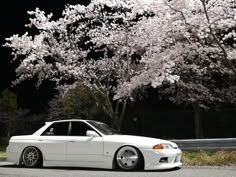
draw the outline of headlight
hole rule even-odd
[[[154,146],[153,147],[154,150],[167,149],[173,149],[172,145],[170,144],[162,143],[164,144],[158,144]]]

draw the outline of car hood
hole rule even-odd
[[[164,143],[165,144],[171,144],[172,146],[172,147],[176,148],[178,147],[176,143],[170,141],[154,138],[144,137],[140,136],[122,135],[107,135],[105,136],[104,137],[104,141],[107,142],[114,142],[121,143],[125,145],[127,144],[137,146],[143,148],[147,148],[147,149],[151,148],[155,145]]]

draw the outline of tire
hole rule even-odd
[[[121,148],[120,148],[116,154],[116,164],[119,169],[127,171],[137,170],[140,169],[143,163],[143,158],[141,154],[136,148],[129,146],[125,146]]]
[[[42,156],[41,152],[35,147],[31,146],[26,148],[25,149],[22,154],[22,162],[24,166],[33,168],[42,166]]]

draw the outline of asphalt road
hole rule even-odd
[[[236,177],[236,167],[183,167],[179,169],[159,171],[146,171],[130,172],[126,172],[107,170],[93,169],[71,168],[46,168],[36,169],[20,168],[20,167],[5,165],[7,166],[0,166],[0,177]]]

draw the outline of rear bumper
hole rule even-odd
[[[182,165],[181,161],[181,157],[182,153],[180,149],[173,149],[159,150],[147,149],[142,150],[142,152],[145,160],[144,164],[145,163],[144,169],[147,170],[169,169],[181,166]]]

